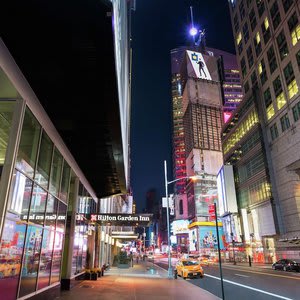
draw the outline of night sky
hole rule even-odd
[[[131,185],[134,198],[137,204],[137,211],[140,212],[145,206],[146,192],[151,189],[156,189],[158,199],[165,195],[164,184],[164,160],[167,160],[168,168],[168,181],[173,180],[172,173],[172,146],[171,95],[170,50],[180,46],[189,45],[191,41],[188,35],[188,27],[190,23],[190,5],[193,7],[194,24],[199,26],[206,31],[206,46],[219,49],[234,53],[234,45],[229,12],[228,1],[224,0],[197,1],[177,0],[154,0],[148,1],[136,0],[136,11],[132,13],[132,40],[133,58],[132,73],[131,128]]]

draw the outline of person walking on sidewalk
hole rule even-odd
[[[139,262],[139,254],[137,252],[136,261],[137,265]]]
[[[133,267],[133,257],[132,250],[129,255],[130,262],[130,266]]]

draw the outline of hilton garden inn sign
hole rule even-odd
[[[88,214],[90,215],[82,214],[78,214],[77,216],[77,220],[81,220],[86,219],[92,222],[101,223],[99,224],[106,225],[121,225],[134,226],[147,225],[151,223],[152,221],[152,214]]]

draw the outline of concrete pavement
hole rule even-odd
[[[178,279],[167,279],[167,271],[157,266],[150,262],[145,261],[141,261],[130,268],[125,269],[121,269],[114,267],[104,273],[104,276],[95,281],[86,280],[74,287],[69,291],[62,291],[60,296],[55,300],[116,300],[153,300],[180,300],[185,299],[194,300],[198,299],[205,300],[219,300],[220,298],[178,277]]]

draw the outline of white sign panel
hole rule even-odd
[[[197,78],[205,79],[208,80],[212,80],[211,76],[208,69],[202,54],[201,53],[188,50],[187,49],[187,54],[194,71]]]

